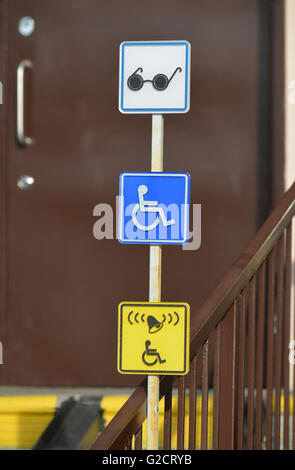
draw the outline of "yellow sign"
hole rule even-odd
[[[190,309],[189,305],[185,303],[177,303],[163,302],[159,303],[133,302],[123,302],[119,304],[118,319],[118,371],[123,374],[170,375],[185,375],[189,372]]]

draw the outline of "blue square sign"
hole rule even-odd
[[[190,175],[187,173],[166,173],[160,172],[138,173],[129,173],[125,172],[120,175],[119,204],[118,238],[121,243],[142,244],[183,244],[188,242],[189,236],[189,209],[190,187]]]

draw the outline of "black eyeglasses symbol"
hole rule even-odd
[[[153,80],[143,80],[143,77],[137,73],[138,71],[143,72],[143,70],[140,66],[134,73],[128,77],[127,83],[128,87],[133,91],[137,91],[141,89],[146,82],[150,82],[156,90],[161,91],[165,90],[178,70],[180,72],[182,71],[182,67],[177,67],[170,78],[170,79],[164,74],[158,74],[154,76]]]

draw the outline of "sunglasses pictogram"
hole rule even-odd
[[[134,71],[129,77],[127,81],[128,87],[133,91],[139,91],[143,87],[144,83],[148,82],[152,83],[153,87],[158,91],[162,91],[166,89],[173,78],[177,71],[182,72],[182,67],[177,67],[169,79],[165,74],[160,73],[154,76],[153,80],[144,80],[142,76],[138,72],[142,73],[144,69],[140,67]]]

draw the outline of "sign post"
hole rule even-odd
[[[119,99],[119,111],[128,114],[152,114],[151,173],[121,173],[120,178],[119,233],[118,239],[122,243],[141,243],[150,245],[149,269],[149,303],[139,302],[123,302],[119,305],[118,340],[118,371],[123,374],[139,373],[148,375],[147,406],[147,450],[158,450],[159,440],[159,386],[161,374],[184,375],[189,371],[189,306],[185,304],[161,302],[161,294],[162,244],[185,244],[189,239],[189,204],[190,176],[186,173],[163,173],[163,157],[164,113],[188,113],[190,104],[190,44],[186,41],[125,41],[120,46]]]
[[[159,432],[158,418],[159,402],[159,376],[149,375],[148,378],[147,416],[147,448],[150,450],[158,450]],[[162,258],[162,250],[160,245],[150,246],[149,284],[149,302],[161,302],[161,280]],[[151,172],[163,172],[163,146],[164,120],[163,116],[159,114],[154,114],[152,117],[152,138],[151,161]]]

